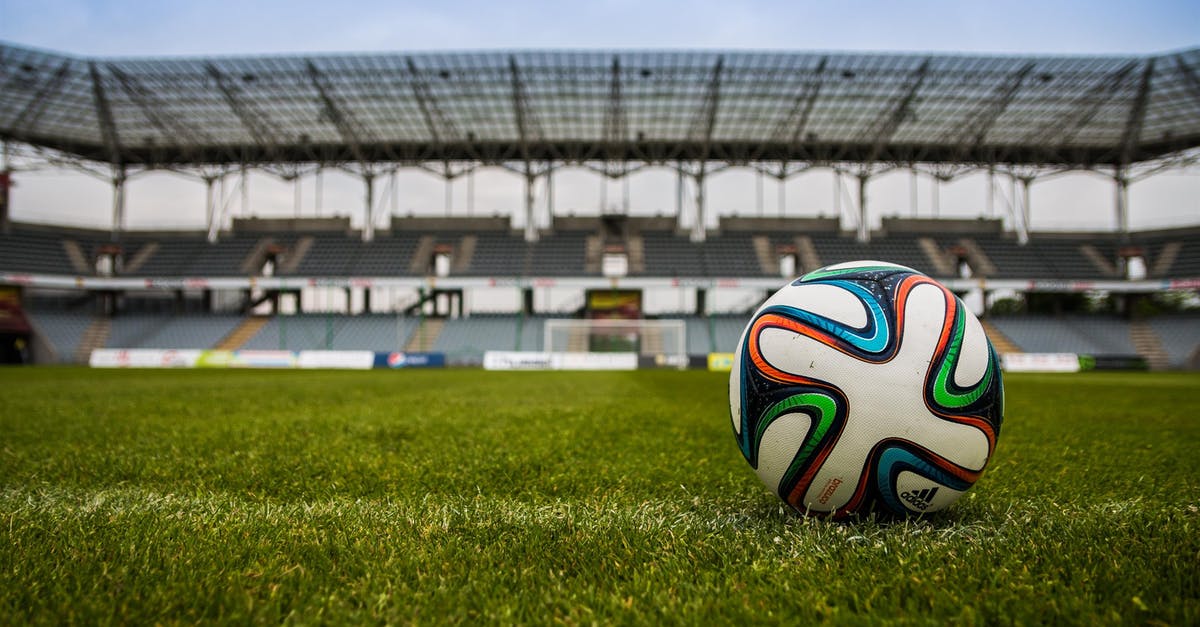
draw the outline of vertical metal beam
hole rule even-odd
[[[364,224],[362,234],[362,240],[366,243],[374,240],[374,189],[373,182],[376,175],[372,172],[365,172],[361,175],[364,181]]]
[[[298,219],[301,217],[302,211],[302,196],[301,179],[298,174],[292,178],[294,190],[293,201],[294,218]]]
[[[314,213],[315,217],[320,217],[323,201],[323,168],[319,167],[318,168],[315,174],[314,205]]]
[[[524,176],[525,184],[524,209],[525,215],[525,231],[524,235],[527,242],[534,242],[538,240],[538,230],[534,214],[534,187],[536,180],[536,176],[531,169],[527,168]]]
[[[1022,194],[1021,203],[1021,212],[1022,218],[1019,234],[1019,243],[1023,245],[1028,243],[1029,239],[1029,228],[1031,217],[1031,194],[1030,187],[1033,180],[1032,177],[1024,177],[1020,179],[1021,181]]]
[[[217,177],[209,176],[204,177],[205,187],[205,205],[206,219],[207,241],[210,243],[214,243],[218,240],[219,226],[217,203],[214,193],[214,187]]]
[[[702,166],[700,170],[694,177],[696,185],[695,204],[695,214],[690,239],[694,242],[704,242],[706,234],[706,206],[705,191],[706,177]]]
[[[1129,226],[1128,205],[1128,192],[1129,180],[1126,170],[1118,168],[1114,174],[1115,190],[1115,199],[1116,224],[1119,237],[1121,242],[1128,242],[1130,234]]]
[[[114,165],[112,182],[113,188],[113,213],[111,239],[114,243],[120,241],[125,219],[126,197],[126,191],[125,187],[127,179],[125,165]]]
[[[857,241],[867,244],[870,240],[870,227],[867,216],[867,185],[870,175],[865,173],[861,173],[857,176],[859,183],[858,231],[857,234]]]
[[[675,200],[676,221],[678,226],[682,227],[684,210],[685,176],[682,164],[677,164],[676,171],[677,176]]]
[[[248,167],[243,163],[240,169],[240,187],[241,201],[240,210],[243,217],[250,217],[249,195],[248,178]]]

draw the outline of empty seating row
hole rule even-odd
[[[589,232],[556,232],[531,243],[509,231],[385,232],[369,243],[345,233],[234,234],[211,244],[200,235],[128,236],[120,242],[125,265],[117,272],[135,276],[168,277],[233,276],[258,275],[267,259],[276,256],[275,274],[293,276],[422,276],[434,271],[434,256],[449,254],[451,276],[584,276],[601,272],[599,266],[587,262]],[[718,233],[699,244],[673,231],[645,231],[638,234],[641,263],[631,265],[629,274],[654,277],[759,277],[776,275],[777,253],[792,246],[798,236],[809,239],[818,264],[826,265],[861,259],[876,259],[905,265],[940,278],[958,276],[953,256],[930,251],[962,251],[961,240],[969,240],[994,268],[973,268],[976,275],[1005,279],[1111,279],[1120,277],[1119,246],[1114,238],[1035,236],[1025,245],[1004,234],[939,235],[893,234],[863,244],[846,234],[828,232],[804,234],[765,234],[771,249],[767,254],[755,247],[756,234],[740,232]],[[76,275],[94,265],[98,254],[112,244],[98,236],[90,238],[72,233],[19,229],[0,237],[0,271]],[[1150,278],[1200,276],[1200,236],[1184,233],[1133,238],[1144,251]],[[626,240],[625,251],[634,249]]]

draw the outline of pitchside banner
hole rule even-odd
[[[709,353],[707,360],[707,367],[709,371],[718,372],[728,372],[732,370],[734,358],[734,353]]]
[[[371,351],[355,351],[308,350],[299,352],[296,363],[299,368],[316,369],[359,369],[364,370],[373,368],[375,354]]]
[[[638,366],[638,354],[629,352],[617,353],[597,353],[575,352],[556,353],[513,351],[487,351],[484,356],[484,368],[488,370],[636,370]]]
[[[445,367],[445,353],[419,352],[375,352],[373,366],[377,368],[389,368],[393,369],[404,368],[420,368]]]
[[[90,367],[97,368],[191,368],[196,366],[203,351],[197,350],[126,349],[97,349],[91,353],[89,361]]]
[[[1079,355],[1070,353],[1004,353],[1002,357],[1002,367],[1004,371],[1013,372],[1077,372],[1081,371]]]

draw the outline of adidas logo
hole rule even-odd
[[[937,486],[914,492],[905,491],[900,496],[914,507],[919,510],[923,511],[927,508],[939,489]]]

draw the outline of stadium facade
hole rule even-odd
[[[60,164],[102,172],[113,184],[113,226],[106,232],[12,224],[4,193],[0,283],[11,286],[12,338],[51,338],[42,354],[65,361],[94,345],[155,344],[165,329],[211,327],[188,341],[217,345],[285,347],[288,322],[294,337],[336,348],[343,328],[382,349],[434,348],[471,353],[490,338],[507,348],[538,347],[536,290],[686,290],[689,352],[724,351],[739,322],[707,316],[710,291],[742,290],[761,295],[787,275],[854,258],[879,258],[913,266],[962,291],[1157,293],[1166,290],[1194,292],[1200,282],[1200,238],[1196,230],[1129,232],[1127,184],[1149,173],[1193,162],[1200,139],[1200,49],[1146,56],[1074,57],[758,52],[496,52],[145,59],[88,58],[0,44],[0,138],[4,143],[3,190],[22,168]],[[730,167],[747,167],[782,180],[814,168],[829,168],[858,182],[854,221],[729,217],[710,230],[704,194],[706,177]],[[430,170],[450,180],[484,167],[505,167],[525,181],[524,214],[510,219],[393,219],[379,226],[376,180],[400,167]],[[1014,233],[994,220],[888,220],[874,233],[866,219],[871,178],[898,168],[922,170],[944,180],[979,170],[1021,186],[1009,207]],[[214,187],[256,168],[291,179],[326,167],[352,172],[363,180],[363,229],[352,229],[348,220],[238,220],[229,229]],[[551,187],[555,171],[570,165],[618,178],[647,167],[670,167],[680,178],[674,217],[559,217],[550,203],[539,214],[534,186]],[[1066,170],[1096,170],[1113,178],[1117,232],[1069,235],[1029,233],[1029,184],[1040,176]],[[207,231],[193,234],[124,231],[125,181],[152,169],[197,175],[208,184]],[[1129,340],[1105,346],[1108,331],[1096,331],[1091,352],[1162,357],[1168,344],[1200,345],[1186,321],[1165,332],[1126,320],[1120,330]],[[473,290],[512,289],[522,314],[478,325],[462,314]],[[243,316],[254,311],[337,310],[337,317]],[[1196,357],[1186,350],[1166,363],[1184,365]],[[171,313],[137,312],[163,302]],[[415,318],[369,315],[397,310]]]

